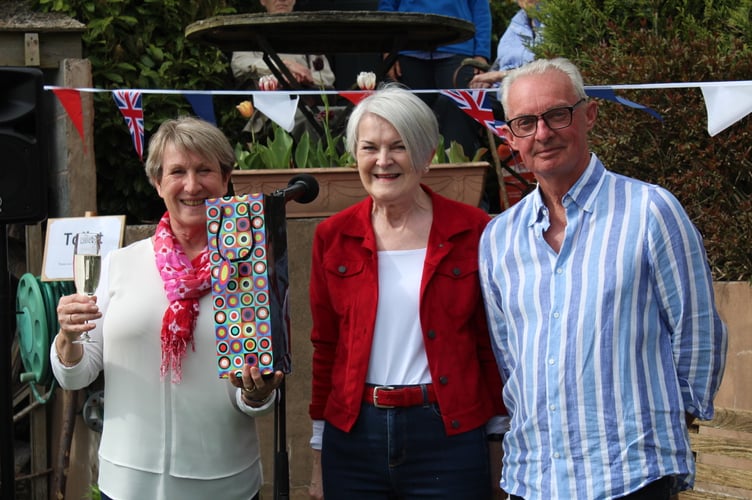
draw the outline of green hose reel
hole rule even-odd
[[[63,282],[44,282],[27,272],[21,278],[18,285],[16,296],[16,331],[19,341],[21,359],[25,370],[20,376],[21,382],[28,382],[37,400],[42,404],[46,403],[46,399],[41,396],[37,389],[37,385],[45,386],[54,380],[51,372],[49,354],[51,343],[59,328],[56,309],[60,297],[74,292],[73,283],[69,281]]]

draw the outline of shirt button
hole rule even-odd
[[[456,420],[452,420],[451,425],[453,429],[457,429],[460,428],[460,423]]]
[[[556,406],[553,404],[552,403],[549,407],[551,411],[555,411],[556,410]]]
[[[448,378],[445,376],[440,376],[439,379],[439,383],[443,385],[446,385],[448,382]]]
[[[461,270],[458,268],[453,268],[452,272],[454,276],[459,276],[461,274]]]
[[[346,266],[342,265],[341,264],[338,268],[338,272],[341,273],[345,273],[347,270]]]
[[[558,319],[560,315],[560,313],[559,312],[555,312],[553,315],[555,319],[556,318]]]
[[[429,330],[427,333],[427,337],[430,339],[432,339],[436,338],[436,334],[434,330]]]
[[[548,361],[548,362],[550,365],[554,365],[555,364],[555,360],[552,358],[551,357]]]
[[[554,458],[558,458],[556,459],[560,458],[560,454],[557,452],[554,453]]]
[[[559,268],[558,268],[556,272],[558,273],[556,274],[561,274],[563,273],[563,269]]]

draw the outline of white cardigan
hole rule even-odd
[[[170,381],[171,372],[160,378],[160,333],[163,314],[168,305],[162,281],[156,267],[151,238],[111,252],[96,296],[104,317],[92,333],[96,343],[86,344],[83,360],[73,367],[66,367],[59,361],[53,341],[51,356],[53,373],[63,388],[76,389],[88,386],[104,367],[105,385],[105,400],[102,437],[99,450],[100,466],[99,485],[101,490],[114,499],[207,499],[218,494],[224,498],[249,499],[260,489],[262,482],[259,446],[254,419],[248,416],[266,413],[273,405],[254,410],[244,405],[238,406],[238,392],[227,380],[218,378],[211,298],[208,294],[200,300],[200,310],[194,335],[195,351],[189,346],[182,360],[182,382],[176,385]]]

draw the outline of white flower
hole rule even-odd
[[[357,83],[358,87],[362,90],[373,90],[376,85],[376,77],[375,73],[371,72],[360,72],[357,77]]]

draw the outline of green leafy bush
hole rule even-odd
[[[707,114],[700,88],[617,91],[619,95],[648,106],[662,115],[662,122],[644,112],[606,101],[600,101],[599,117],[591,136],[592,147],[609,169],[666,187],[677,196],[704,237],[711,268],[716,280],[751,280],[752,276],[752,138],[749,116],[712,138],[707,131]],[[540,14],[545,25],[544,43],[536,48],[537,56],[565,56],[579,64],[587,85],[598,85],[749,80],[752,71],[751,20],[752,0],[637,0],[630,2],[583,0],[546,0]]]

